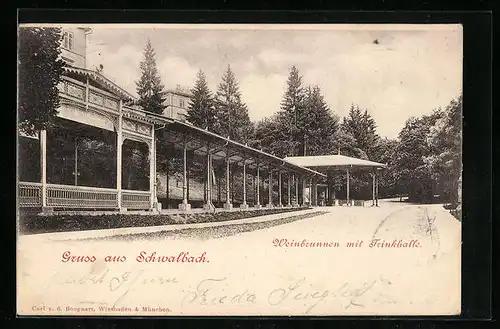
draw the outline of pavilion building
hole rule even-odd
[[[184,122],[181,117],[186,106],[188,94],[178,89],[166,98],[170,103],[166,115],[157,115],[141,109],[134,105],[136,98],[105,75],[102,67],[89,70],[86,60],[86,37],[91,31],[86,28],[63,29],[63,33],[61,58],[68,63],[58,85],[60,102],[53,129],[43,130],[33,136],[19,129],[18,138],[18,200],[20,209],[40,209],[47,213],[58,210],[162,210],[157,198],[157,143],[168,143],[181,152],[183,196],[178,208],[182,211],[191,209],[188,193],[187,173],[194,157],[206,163],[206,190],[203,208],[210,210],[214,209],[212,187],[212,166],[215,161],[223,162],[226,168],[226,201],[223,207],[231,210],[233,206],[230,199],[230,173],[235,170],[242,172],[243,188],[243,198],[239,208],[262,207],[260,189],[267,182],[268,197],[266,204],[268,208],[298,205],[298,185],[287,184],[287,198],[281,193],[284,187],[283,176],[289,181],[314,178],[319,179],[326,176],[311,169],[299,166],[277,157]],[[248,201],[247,180],[252,182],[253,202]],[[139,163],[144,172],[138,173],[129,163]],[[278,197],[275,192],[278,186]]]
[[[175,90],[168,94],[166,114],[154,114],[134,106],[136,98],[104,74],[102,67],[89,70],[86,60],[86,38],[92,30],[86,28],[65,29],[63,33],[61,58],[68,63],[58,86],[60,104],[53,129],[43,130],[33,136],[19,130],[18,139],[18,200],[20,209],[40,209],[45,213],[61,210],[142,210],[161,211],[162,207],[157,198],[157,161],[158,143],[170,145],[181,154],[182,198],[177,206],[180,211],[187,211],[192,208],[190,203],[188,173],[194,159],[204,163],[205,196],[203,202],[203,209],[213,210],[213,166],[216,161],[225,167],[226,184],[224,208],[230,210],[233,206],[230,195],[232,189],[231,178],[234,171],[241,173],[242,193],[241,209],[285,207],[318,205],[318,185],[330,178],[334,170],[350,170],[356,168],[373,170],[375,187],[376,169],[383,168],[382,164],[341,156],[295,157],[283,159],[184,122],[183,117],[189,95],[187,91]],[[308,190],[298,188],[309,184]],[[140,171],[131,164],[139,164]],[[329,196],[332,190],[328,184]],[[261,195],[261,189],[268,195]]]
[[[324,187],[326,195],[326,205],[338,205],[342,203],[349,205],[353,205],[356,203],[350,197],[350,177],[353,172],[360,171],[370,172],[372,179],[372,205],[378,206],[378,177],[377,172],[387,166],[381,163],[371,161],[338,154],[336,155],[306,156],[298,156],[288,157],[284,158],[291,163],[308,168],[313,169],[326,175],[327,179],[326,184],[319,186]],[[336,199],[335,190],[333,182],[335,177],[340,173],[346,173],[346,199],[342,200]],[[318,191],[314,191],[314,187],[311,187],[316,195]]]

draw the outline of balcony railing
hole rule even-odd
[[[118,208],[118,194],[116,189],[111,189],[90,187],[47,184],[47,206],[51,207],[72,208]]]
[[[87,90],[86,85],[76,80],[67,77],[60,81],[58,85],[58,89],[63,96],[67,95],[72,99],[79,102],[103,109],[108,111],[119,112],[119,99],[113,97],[107,93],[89,85],[88,93],[88,104],[87,101],[87,96],[86,94]]]
[[[20,182],[19,187],[19,203],[20,207],[38,207],[42,206],[42,183],[26,182]]]
[[[122,190],[122,207],[129,209],[150,209],[150,201],[151,195],[149,191],[140,191]]]

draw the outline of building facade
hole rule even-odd
[[[170,118],[182,121],[186,120],[187,111],[189,104],[191,93],[188,88],[183,88],[179,85],[174,89],[170,89],[166,90],[165,94],[166,98],[165,103],[166,107],[163,113],[164,116]]]
[[[91,33],[91,28],[74,28],[64,27],[62,33],[63,31],[63,36],[61,44],[61,57],[68,65],[81,68],[86,68],[87,65],[86,60],[87,36]]]

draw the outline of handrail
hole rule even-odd
[[[117,192],[117,189],[109,188],[92,187],[88,186],[67,185],[57,184],[47,184],[48,189],[49,188],[68,189],[80,190],[85,191],[93,191],[100,192],[98,191],[105,192]]]

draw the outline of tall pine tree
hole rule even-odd
[[[344,118],[343,127],[346,132],[354,137],[355,143],[354,148],[356,149],[354,156],[365,158],[372,158],[376,157],[379,137],[376,133],[376,124],[374,119],[368,112],[367,110],[361,110],[358,105],[352,104],[349,111],[348,116]]]
[[[335,148],[334,141],[338,128],[339,130],[338,118],[334,116],[326,103],[319,87],[320,86],[315,86],[307,88],[304,104],[304,110],[300,119],[303,138],[302,142],[304,155],[318,155],[329,154],[333,152]]]
[[[162,114],[166,107],[164,104],[165,99],[163,90],[164,88],[156,65],[155,52],[149,39],[144,50],[144,60],[140,63],[141,75],[140,80],[136,82],[137,90],[139,97],[137,104],[147,111],[159,114]]]
[[[216,114],[213,97],[209,89],[204,73],[200,70],[197,75],[197,79],[194,86],[191,91],[192,94],[187,112],[187,120],[194,125],[206,129],[207,127],[210,131],[214,131],[216,123]]]
[[[216,131],[223,136],[241,142],[246,143],[252,138],[253,132],[253,125],[249,117],[247,107],[242,100],[237,80],[229,64],[227,69],[223,76],[218,88],[215,98],[215,104],[217,112],[217,124]]]
[[[57,109],[59,105],[59,93],[57,86],[63,73],[63,68],[65,64],[59,57],[60,53],[61,31],[59,28],[22,27],[19,29],[18,82],[18,90],[19,94],[18,113],[20,127],[27,133],[32,134],[42,129],[46,129],[58,113]]]
[[[287,88],[281,103],[280,120],[287,131],[288,148],[287,152],[289,156],[298,155],[304,155],[304,146],[303,139],[304,141],[303,129],[300,129],[301,125],[301,120],[304,116],[304,103],[305,91],[302,85],[302,78],[298,70],[295,66],[291,66],[290,73],[287,82]]]

